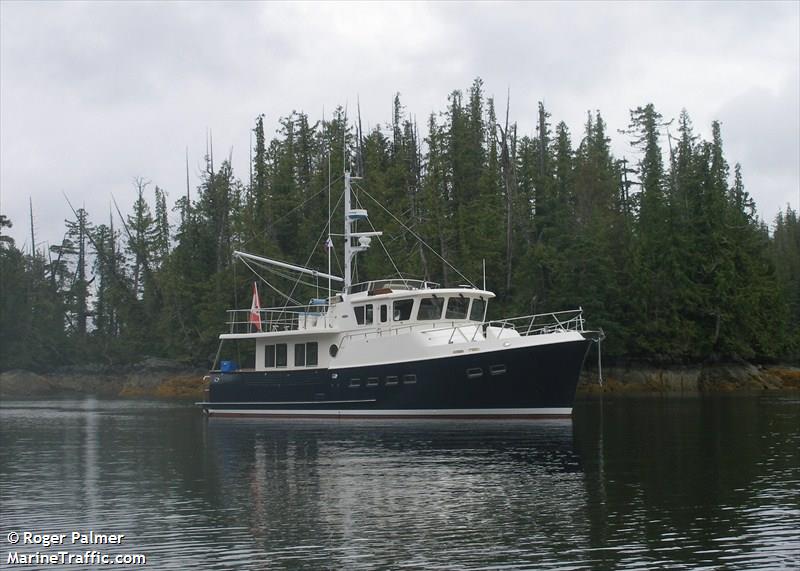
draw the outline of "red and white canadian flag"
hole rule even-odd
[[[256,282],[254,282],[253,287],[253,295],[252,302],[249,319],[250,323],[254,326],[256,330],[260,332],[262,331],[260,309],[260,304]]]

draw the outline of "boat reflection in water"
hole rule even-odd
[[[558,560],[561,551],[575,543],[575,538],[589,536],[584,480],[579,458],[574,451],[571,420],[473,422],[468,424],[447,421],[299,422],[253,420],[209,419],[208,445],[216,459],[221,487],[230,491],[228,508],[238,511],[246,504],[247,524],[259,548],[279,567],[284,558],[299,558],[306,564],[348,569],[360,565],[388,568],[406,564],[427,567],[438,561],[464,568],[488,562],[517,561],[535,555],[535,561]]]

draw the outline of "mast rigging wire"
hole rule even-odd
[[[401,225],[417,239],[421,243],[425,246],[453,270],[471,286],[476,289],[478,288],[462,273],[424,241],[423,239],[400,220],[390,211],[386,208],[363,188],[360,185],[356,184],[356,186],[377,204],[382,209],[387,213],[397,222]]]
[[[288,296],[270,284],[268,280],[267,280],[251,267],[246,260],[240,258],[245,265],[269,287],[281,296],[285,298],[289,301],[296,305],[301,305],[300,302]],[[286,305],[282,308],[285,309]]]
[[[382,240],[380,235],[375,235],[378,241],[390,262],[400,279],[404,284],[404,285],[408,286],[407,280],[399,270],[384,244]],[[370,219],[366,217],[366,220],[373,232],[377,232],[376,231]],[[355,202],[360,209],[362,206],[358,198],[354,193]]]

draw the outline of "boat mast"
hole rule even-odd
[[[368,216],[366,209],[353,209],[351,206],[351,179],[361,180],[359,177],[351,177],[350,171],[345,171],[344,175],[345,185],[344,197],[345,209],[345,229],[344,236],[345,240],[344,259],[344,289],[345,293],[349,293],[349,289],[352,284],[352,259],[357,253],[365,251],[369,248],[372,237],[382,236],[382,232],[378,231],[368,232],[355,232],[353,226],[358,220],[366,220]],[[353,246],[352,241],[353,238],[358,238],[358,246]]]
[[[351,285],[351,260],[353,255],[352,251],[351,228],[352,223],[351,218],[351,175],[349,171],[345,171],[344,176],[345,185],[344,194],[344,243],[344,290],[347,294]]]

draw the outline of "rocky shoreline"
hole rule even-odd
[[[90,395],[101,397],[139,397],[189,399],[201,400],[206,383],[203,378],[207,370],[189,367],[181,363],[164,359],[149,358],[134,365],[110,367],[95,365],[58,368],[50,372],[39,374],[24,370],[11,370],[0,373],[0,399],[6,399],[54,396],[63,397],[67,396]]]
[[[203,378],[207,371],[164,359],[148,358],[140,363],[122,367],[106,367],[95,365],[59,368],[51,372],[40,374],[23,370],[11,370],[0,373],[0,399],[35,398],[58,396],[94,395],[100,397],[138,397],[201,400],[206,383]],[[666,395],[755,394],[766,392],[800,392],[800,366],[758,366],[745,363],[717,364],[662,368],[642,365],[604,368],[602,385],[599,381],[597,370],[584,370],[578,388],[578,396],[591,398],[602,394],[613,395]]]
[[[648,394],[679,395],[736,394],[755,394],[765,392],[800,392],[800,367],[792,365],[759,366],[747,363],[716,363],[712,364],[662,368],[643,365],[604,368],[601,383],[597,370],[584,369],[578,388],[578,396],[606,394]]]

